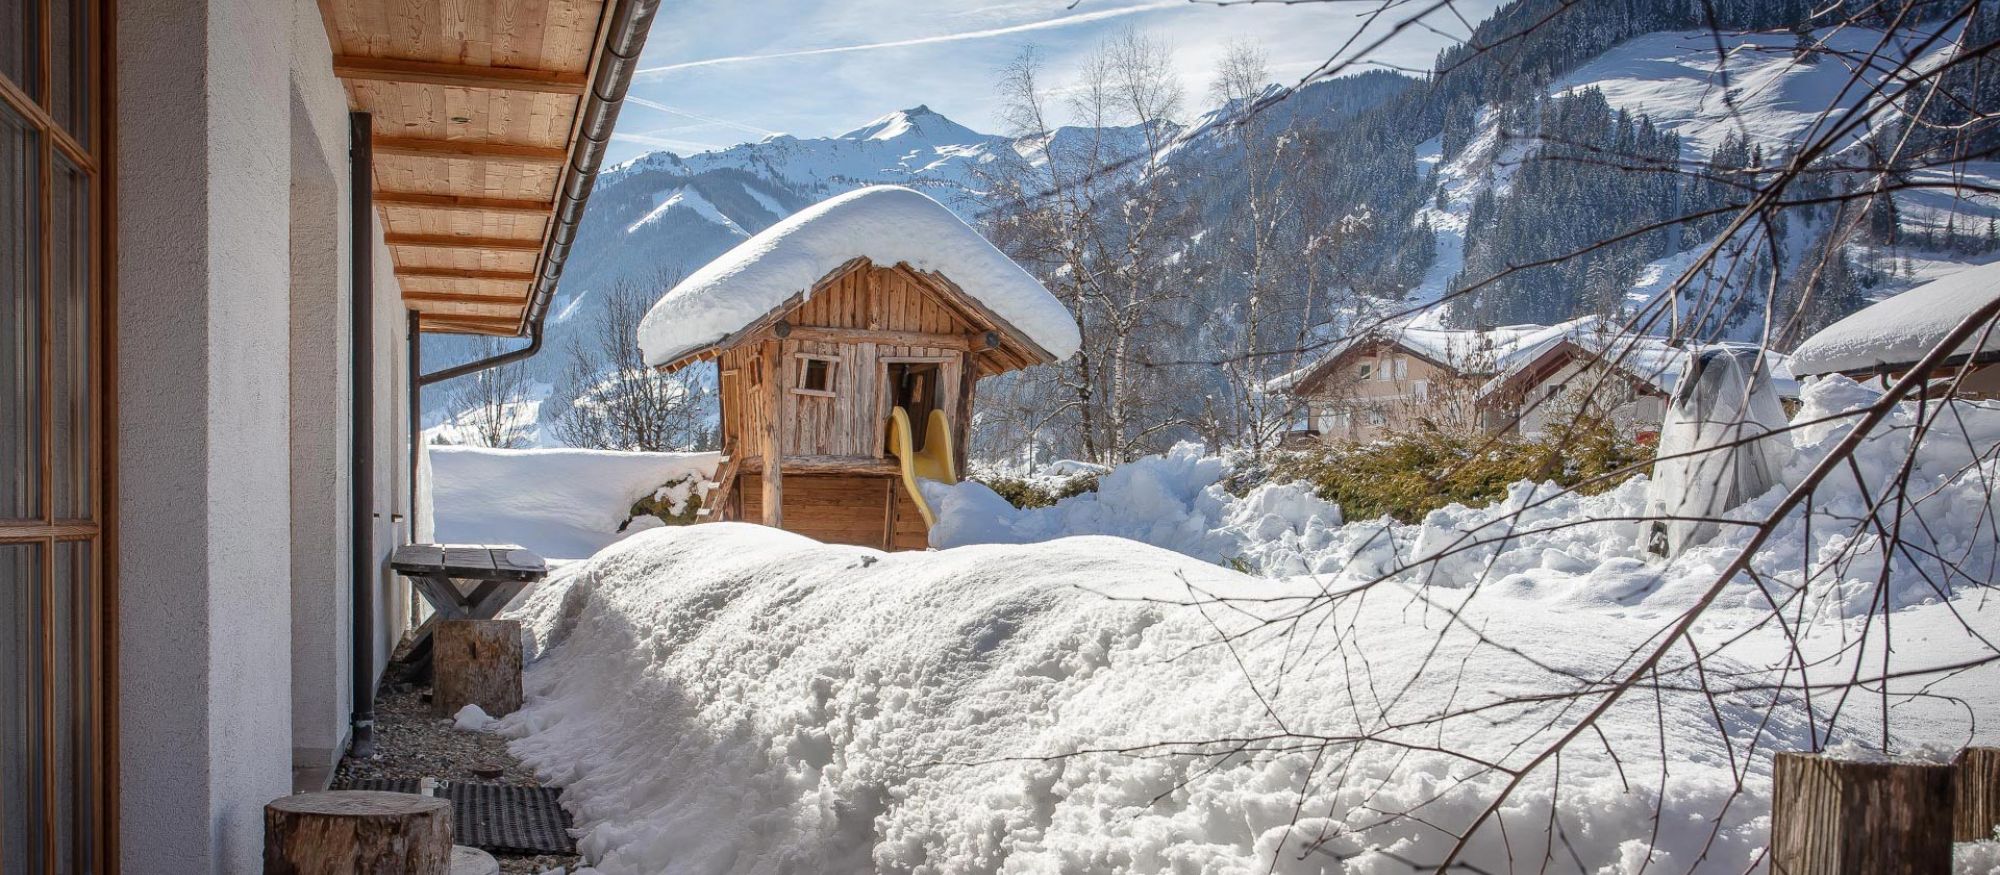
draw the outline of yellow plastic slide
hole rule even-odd
[[[957,482],[949,422],[942,410],[933,410],[927,423],[925,444],[922,450],[913,451],[913,428],[906,408],[898,406],[892,409],[889,438],[889,451],[898,458],[903,484],[924,518],[927,527],[936,525],[935,516],[918,486],[917,479],[922,478],[952,484]]]

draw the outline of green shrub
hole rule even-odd
[[[1654,449],[1620,436],[1611,427],[1599,424],[1566,428],[1534,441],[1492,436],[1455,437],[1435,432],[1410,434],[1367,445],[1350,444],[1278,454],[1271,459],[1266,480],[1280,482],[1304,480],[1314,484],[1321,498],[1337,502],[1348,520],[1371,519],[1385,514],[1403,523],[1418,523],[1430,512],[1453,502],[1476,506],[1504,499],[1508,486],[1521,480],[1550,481],[1569,488],[1650,459]],[[1644,469],[1637,468],[1581,486],[1581,491],[1592,494],[1609,490]]]
[[[1099,476],[1088,474],[1077,474],[1052,486],[1045,483],[1022,478],[1005,476],[975,476],[971,479],[986,485],[1017,508],[1038,508],[1051,506],[1058,501],[1088,492],[1097,491]]]

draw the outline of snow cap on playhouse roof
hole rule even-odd
[[[1802,375],[1900,370],[1917,362],[1960,322],[2000,294],[2000,262],[1961,270],[1866,307],[1836,322],[1806,339],[1792,354],[1793,371]],[[1955,363],[1970,353],[1984,354],[2000,352],[2000,332],[1991,332],[1981,345],[1978,334],[1958,348],[1947,363]]]
[[[804,209],[739,244],[674,287],[651,308],[639,327],[638,338],[648,366],[670,365],[722,342],[777,310],[796,296],[808,296],[823,278],[859,256],[883,268],[900,264],[941,275],[1021,335],[1060,361],[1075,353],[1080,344],[1079,331],[1069,311],[1034,278],[941,204],[919,192],[898,186],[876,186],[850,192]]]

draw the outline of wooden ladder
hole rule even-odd
[[[697,512],[697,522],[727,521],[735,516],[734,486],[740,470],[740,455],[733,447],[725,448],[720,461],[722,465],[715,480],[707,482],[708,491],[703,495],[703,506]],[[719,502],[710,500],[719,496]]]

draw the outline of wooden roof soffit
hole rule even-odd
[[[372,193],[398,277],[430,281],[403,296],[422,330],[507,336],[537,335],[603,151],[659,0],[485,0],[441,17],[436,0],[317,0],[333,54],[332,71],[345,82],[350,108],[374,115]],[[466,304],[491,305],[499,314],[465,315]],[[479,294],[436,281],[478,281]],[[518,293],[502,295],[503,283],[516,285]]]

